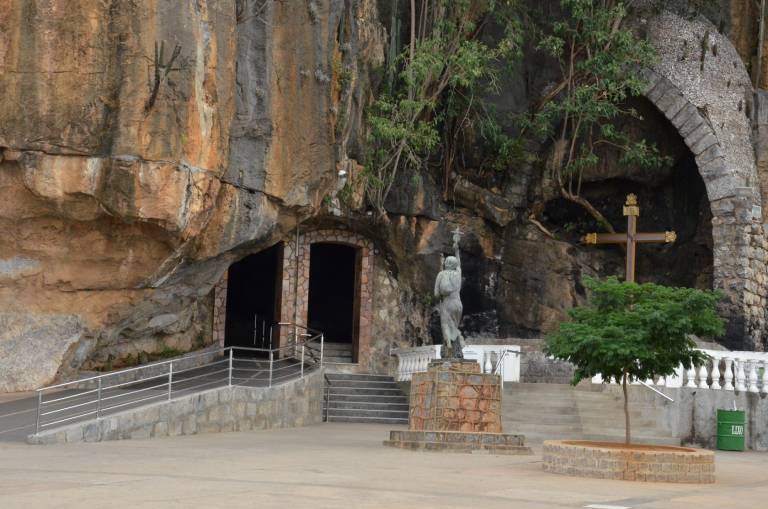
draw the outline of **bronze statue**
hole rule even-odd
[[[434,291],[440,316],[444,347],[443,358],[463,358],[462,350],[465,344],[459,328],[463,310],[460,294],[462,279],[459,250],[459,240],[461,234],[458,227],[453,233],[453,245],[455,256],[450,256],[445,259],[443,268],[436,278]]]

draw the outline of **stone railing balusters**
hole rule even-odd
[[[727,357],[723,359],[725,364],[724,381],[724,390],[733,391],[735,388],[733,384],[734,374],[733,369],[733,359]]]
[[[397,349],[392,352],[397,358],[395,377],[397,381],[409,381],[414,373],[427,371],[428,366],[431,361],[441,358],[441,345],[429,345],[425,346]],[[520,347],[516,345],[468,345],[463,352],[466,359],[475,359],[480,365],[482,373],[492,373],[504,351],[509,350],[516,352],[520,352]],[[507,354],[503,360],[499,372],[504,377],[504,381],[519,381],[520,371],[520,359],[518,354]]]
[[[745,380],[746,382],[746,377],[744,367],[744,360],[740,359],[735,359],[736,366],[736,391],[742,392],[746,391]]]
[[[749,386],[748,391],[754,393],[758,393],[759,391],[758,385],[757,362],[755,361],[749,361]]]
[[[686,372],[686,376],[687,380],[686,387],[692,388],[696,388],[697,387],[696,382],[696,371],[695,366],[691,365],[687,370]]]
[[[719,368],[719,364],[720,360],[715,358],[712,361],[712,369],[711,374],[712,380],[711,389],[716,390],[720,390],[721,386],[719,382],[721,374]]]
[[[698,378],[699,382],[698,384],[698,388],[707,389],[709,388],[708,381],[708,373],[707,364],[705,363],[699,367],[698,374]]]

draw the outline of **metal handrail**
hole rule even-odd
[[[522,352],[508,349],[504,349],[499,356],[495,367],[493,368],[492,373],[495,374],[499,373],[500,374],[500,385],[503,390],[504,384],[504,374],[499,372],[499,368],[500,368],[506,356],[511,353],[518,355],[522,355]]]
[[[300,340],[272,349],[230,346],[219,348],[135,367],[56,384],[37,389],[37,401],[35,433],[39,434],[41,430],[59,423],[90,416],[100,419],[105,411],[159,398],[173,399],[173,389],[188,394],[203,387],[218,384],[231,387],[239,385],[239,381],[254,382],[263,382],[270,388],[274,383],[296,378],[303,378],[307,371],[323,365],[324,353],[324,334],[304,326],[281,322],[278,326],[287,326],[318,333],[314,334],[294,334]],[[235,359],[235,351],[267,353],[269,358],[258,361],[250,359]],[[134,380],[122,381],[110,386],[102,382],[110,377],[117,377],[134,372],[139,373]],[[49,391],[64,390],[67,386],[79,392],[68,394],[45,401],[42,396]],[[202,357],[212,356],[211,362],[205,362],[190,368],[174,369],[182,363]],[[240,361],[263,362],[261,369],[249,369],[237,365]],[[96,382],[99,387],[80,391],[76,388],[86,382]],[[68,415],[74,410],[93,405],[97,407],[93,411]],[[44,417],[60,414],[60,419],[46,422]],[[316,348],[306,348],[313,343],[319,343],[319,360],[316,354]],[[238,372],[258,372],[252,376],[237,376]],[[202,378],[201,382],[189,387],[184,384]],[[209,371],[210,367],[219,366],[223,363],[227,363],[226,367]],[[153,370],[145,375],[140,374],[141,370]],[[294,353],[289,357],[284,353],[292,349]],[[71,400],[71,404],[64,406],[61,402]],[[125,392],[114,392],[124,386]],[[163,368],[164,372],[157,373],[158,368]],[[295,361],[288,365],[284,361]],[[162,391],[155,395],[151,391]],[[158,379],[166,379],[161,384]],[[194,371],[203,371],[199,375]],[[83,402],[85,395],[89,399]],[[108,401],[112,404],[103,406]],[[154,380],[150,386],[145,385]]]
[[[330,390],[332,385],[333,385],[331,381],[328,377],[326,373],[323,374],[325,382],[324,392],[325,404],[325,415],[324,422],[328,422],[329,411],[330,399]]]
[[[674,402],[674,399],[653,387],[644,381],[638,379],[637,381],[642,385],[670,401],[670,402]]]

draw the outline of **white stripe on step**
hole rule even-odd
[[[590,505],[583,506],[586,508],[591,509],[631,509],[631,507],[625,506],[612,505],[596,504],[592,504]]]

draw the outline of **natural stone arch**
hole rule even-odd
[[[372,241],[357,233],[348,230],[336,229],[318,229],[299,234],[298,238],[287,238],[284,243],[281,309],[281,322],[308,323],[309,301],[310,253],[311,245],[315,243],[334,243],[349,246],[359,250],[359,264],[357,277],[359,278],[356,317],[356,337],[357,363],[366,367],[370,358],[372,342],[373,310],[374,250]]]
[[[660,55],[660,60],[653,70],[645,70],[648,85],[644,94],[676,128],[693,154],[705,185],[712,213],[714,287],[724,292],[726,296],[722,309],[728,318],[725,344],[732,348],[763,349],[766,324],[766,241],[763,226],[759,181],[752,147],[750,121],[745,112],[751,88],[748,75],[738,55],[728,39],[717,32],[716,27],[704,19],[688,20],[670,13],[663,13],[649,21],[649,34]],[[709,55],[705,49],[698,59],[689,59],[686,52],[694,48],[713,48],[718,48]]]

